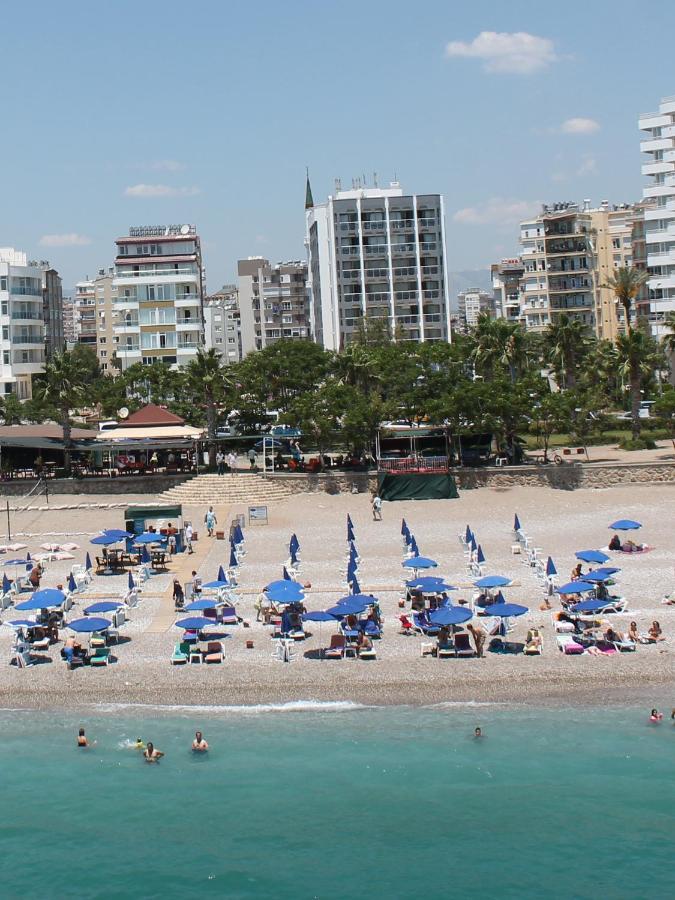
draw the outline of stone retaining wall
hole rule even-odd
[[[45,493],[44,487],[46,483],[50,495],[75,494],[79,495],[100,494],[108,495],[119,494],[159,494],[187,480],[194,476],[187,474],[163,475],[107,477],[96,477],[77,479],[49,479],[36,491],[37,480],[33,479],[17,479],[12,481],[0,482],[0,497],[20,497],[28,499],[44,497]],[[27,497],[34,489],[35,493]]]

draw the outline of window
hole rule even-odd
[[[10,365],[10,351],[3,351],[3,364],[6,365]]]
[[[100,356],[102,359],[107,357],[107,350],[104,350],[100,351]]]
[[[5,341],[9,340],[9,326],[3,326],[2,329],[2,339]]]
[[[7,276],[0,276],[0,290],[5,291],[7,291],[8,287],[8,280]]]
[[[2,301],[0,309],[1,314],[4,315],[8,315],[9,311],[8,306],[8,302],[6,301]]]
[[[99,339],[99,343],[102,344],[106,344],[107,342],[107,338],[105,337],[100,337]]]

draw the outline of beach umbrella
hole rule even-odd
[[[328,612],[323,610],[319,610],[315,611],[312,611],[302,614],[302,621],[313,621],[318,622],[335,621],[335,617]]]
[[[100,617],[86,617],[74,620],[68,623],[67,627],[75,632],[84,633],[101,632],[106,630],[111,627],[112,623],[110,620]]]
[[[214,620],[199,616],[194,616],[175,621],[175,626],[185,630],[194,631],[200,631],[208,626],[216,624]]]
[[[595,550],[583,550],[575,553],[575,557],[580,560],[589,563],[599,563],[601,564],[610,560],[609,556],[601,551]]]
[[[488,575],[490,576],[485,576],[473,582],[476,587],[488,589],[499,587],[506,587],[511,585],[511,580],[503,576],[497,575]]]
[[[17,558],[15,559],[7,560],[3,562],[3,566],[14,566],[16,567],[27,564],[28,560],[24,558]]]
[[[353,527],[350,522],[349,524],[348,522],[347,529],[347,540],[348,542],[352,542],[355,540],[355,536],[354,532]]]
[[[440,578],[426,577],[422,577],[417,579],[413,579],[406,582],[406,586],[421,593],[434,594],[458,589]]]
[[[151,557],[147,546],[143,544],[140,557],[142,563],[147,564],[151,562]]]
[[[73,575],[72,572],[69,576],[68,581],[68,589],[71,593],[77,590],[77,586]]]
[[[300,548],[299,542],[297,537],[294,532],[291,536],[289,544],[289,552],[292,552],[294,550],[297,552]]]
[[[579,602],[572,607],[572,612],[594,612],[602,609],[613,602],[610,598],[601,599],[597,598],[593,598]]]
[[[557,570],[553,561],[550,555],[547,560],[546,567],[546,576],[551,577],[557,575]]]
[[[340,618],[349,615],[357,615],[363,612],[366,608],[366,604],[355,599],[354,602],[350,603],[345,602],[328,609],[327,612],[336,618]]]
[[[235,568],[238,566],[238,562],[234,548],[235,547],[231,547],[230,557],[229,562],[229,569]]]
[[[297,565],[298,561],[298,560],[295,549],[291,549],[290,556],[290,565],[293,566]]]
[[[226,580],[215,579],[217,580],[212,581],[202,584],[202,589],[214,589],[218,590],[231,587],[230,582]]]
[[[216,600],[212,599],[203,598],[191,602],[183,608],[185,612],[198,612],[207,609],[211,609],[218,605]]]
[[[16,610],[21,610],[44,609],[61,606],[65,600],[65,595],[62,591],[55,589],[44,589],[35,592],[28,600],[16,605]]]
[[[120,608],[123,604],[118,601],[109,600],[105,601],[100,601],[90,605],[84,609],[85,615],[89,616],[93,614],[98,614],[112,612]]]
[[[291,581],[292,580],[290,575],[285,565],[283,567],[283,580]]]
[[[91,539],[90,543],[94,545],[109,546],[118,543],[122,539],[108,533],[104,533]]]
[[[406,568],[418,569],[435,568],[438,564],[437,562],[429,558],[421,556],[415,556],[406,560],[401,564]]]
[[[32,558],[30,552],[27,552],[26,555],[26,562],[28,563],[32,561]]]
[[[360,592],[356,592],[342,598],[336,602],[338,606],[354,604],[356,602],[361,602],[367,605],[379,603],[379,599],[371,595],[367,595]]]
[[[347,515],[347,525],[353,527],[353,522],[349,513]]]
[[[523,615],[529,611],[528,607],[513,603],[499,602],[485,606],[485,611],[487,615],[496,617],[505,618],[517,617]]]
[[[592,573],[596,575],[601,574],[611,576],[620,572],[622,570],[617,567],[612,567],[602,566],[592,570]],[[587,576],[584,576],[584,580],[588,580]]]
[[[557,593],[563,595],[572,594],[570,595],[583,593],[595,590],[595,585],[582,581],[574,581],[557,588]]]
[[[402,518],[401,527],[401,535],[405,535],[408,530],[408,527],[405,518]]]
[[[275,589],[273,589],[265,592],[268,599],[275,604],[286,605],[290,605],[303,602],[305,593],[293,594]]]
[[[415,556],[420,556],[419,548],[414,535],[411,535],[411,540],[409,546],[410,552]]]
[[[513,530],[517,532],[521,530],[521,524],[518,517],[517,512],[514,516],[514,521]]]
[[[118,541],[125,540],[133,537],[133,534],[121,529],[106,529],[103,533],[111,536],[115,536]]]
[[[89,552],[87,552],[85,558],[85,568],[87,571],[91,569],[92,569],[92,564]]]
[[[404,540],[407,547],[409,547],[414,539],[413,536],[410,531],[407,531],[404,536]]]
[[[465,534],[465,543],[467,544],[471,543],[473,536],[472,532],[469,525],[467,523]]]
[[[476,552],[478,545],[474,534],[472,532],[471,539],[469,544],[471,551],[472,552]]]
[[[3,577],[2,586],[3,594],[5,594],[9,591],[11,587],[11,583],[6,573],[3,573]]]
[[[471,610],[460,606],[449,606],[429,612],[429,619],[433,624],[443,626],[458,625],[463,623],[472,618],[472,614]]]
[[[611,523],[608,527],[613,530],[636,530],[642,527],[641,523],[633,520],[627,519],[621,519]]]
[[[476,562],[479,564],[483,564],[486,560],[481,545],[478,545],[477,551]]]
[[[29,627],[33,627],[38,623],[33,619],[19,619],[6,622],[0,623],[1,624],[10,626],[16,628]]]
[[[227,582],[228,580],[226,574],[222,565],[220,565],[218,571],[217,575],[217,579],[218,581]]]
[[[266,592],[271,589],[276,589],[285,590],[289,592],[301,592],[302,590],[301,586],[296,582],[283,579],[275,580],[267,584],[263,589]]]
[[[613,575],[609,573],[600,570],[596,570],[584,575],[584,581],[588,583],[598,584],[599,583],[603,583],[612,579]]]
[[[234,530],[234,540],[236,544],[240,544],[244,542],[244,537],[243,530],[238,522]]]
[[[167,541],[167,537],[157,533],[149,532],[145,532],[134,537],[134,544],[138,545],[150,544]]]
[[[355,575],[350,582],[350,588],[353,595],[357,595],[361,593],[360,585]]]

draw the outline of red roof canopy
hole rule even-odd
[[[149,404],[132,414],[121,424],[125,427],[169,426],[183,425],[184,421],[181,417],[155,404]]]

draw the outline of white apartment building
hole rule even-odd
[[[43,316],[43,267],[37,263],[28,265],[26,254],[11,248],[0,248],[0,325],[2,329],[0,381],[2,394],[15,393],[19,399],[30,399],[32,395],[32,376],[44,370],[45,358],[45,326]]]
[[[443,197],[438,194],[405,194],[396,181],[387,188],[366,188],[356,184],[352,190],[338,190],[324,203],[314,206],[309,189],[306,207],[306,243],[308,251],[311,324],[314,339],[328,349],[337,350],[353,339],[363,322],[385,322],[395,340],[428,341],[447,341],[451,339],[449,291],[446,266],[444,212]]]
[[[205,349],[216,349],[219,354],[224,365],[231,365],[242,360],[242,343],[238,291],[236,285],[224,285],[221,290],[205,298],[204,305]]]
[[[662,99],[657,112],[644,114],[639,117],[639,128],[645,134],[639,148],[647,155],[647,161],[642,166],[642,174],[649,177],[650,182],[643,192],[644,197],[653,201],[655,207],[645,210],[645,233],[647,264],[649,275],[649,318],[653,335],[661,338],[666,332],[664,321],[666,314],[675,310],[675,97],[667,97]]]
[[[272,266],[264,257],[251,257],[238,261],[239,291],[239,307],[241,319],[242,356],[254,351],[263,349],[279,340],[299,340],[311,338],[311,332],[307,282],[308,278],[307,262],[301,261],[282,262]]]
[[[487,292],[477,288],[472,288],[458,293],[458,305],[460,326],[465,332],[477,325],[479,316],[486,313],[490,318],[495,318],[496,314],[495,299],[493,295]]]
[[[150,365],[158,361],[171,365],[182,367],[195,357],[199,348],[204,345],[203,306],[203,274],[200,241],[195,225],[180,225],[131,227],[128,236],[118,238],[113,287],[116,291],[114,331],[116,355],[122,370],[137,362]]]

